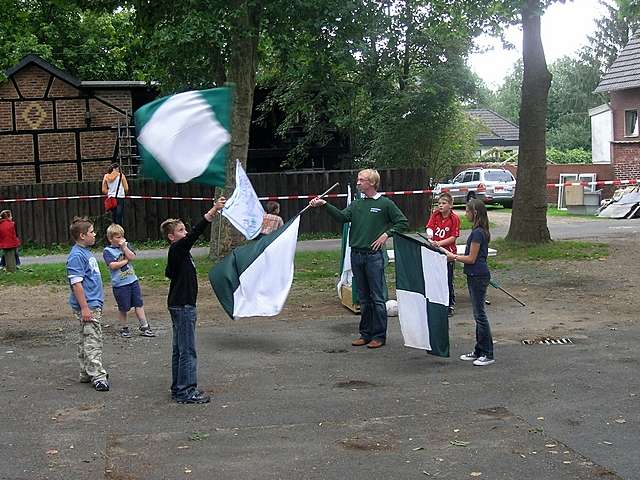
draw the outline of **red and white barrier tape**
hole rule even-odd
[[[57,201],[80,200],[99,198],[104,198],[104,195],[80,195],[76,196],[37,197],[29,198],[22,198],[6,199],[0,198],[0,203],[17,203],[41,201]],[[588,182],[584,181],[578,182],[570,182],[551,184],[546,185],[547,188],[553,188],[573,186],[581,186],[585,187],[593,185],[598,186],[605,186],[610,185],[614,186],[635,185],[640,184],[640,180],[633,179],[631,180],[617,180]],[[194,201],[215,201],[214,197],[189,197],[161,196],[129,195],[126,199],[159,200]],[[284,196],[271,196],[259,197],[260,201],[291,200],[312,199],[317,195],[286,195]],[[434,193],[434,189],[422,189],[420,190],[401,191],[379,192],[383,195],[388,196],[397,196],[414,195]],[[464,187],[455,189],[443,188],[439,192],[466,192],[473,191],[484,192],[487,188],[469,188]],[[338,198],[347,197],[346,193],[333,193],[325,196],[328,198]]]

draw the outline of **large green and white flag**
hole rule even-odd
[[[135,112],[138,145],[142,161],[142,171],[145,177],[177,183],[184,183],[192,181],[220,187],[225,186],[225,177],[226,163],[231,135],[232,89],[228,87],[207,90],[186,92],[161,98],[145,105]]]
[[[300,219],[299,215],[279,229],[245,245],[237,248],[209,271],[209,279],[216,295],[226,313],[232,318],[258,316],[271,316],[279,314],[286,301],[292,283],[294,271],[294,260]]]
[[[449,297],[447,277],[447,260],[445,255],[408,236],[401,234],[394,234],[394,243],[396,270],[396,290],[398,305],[398,315],[405,346],[426,350],[435,355],[449,357],[448,309]]]

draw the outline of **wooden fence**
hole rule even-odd
[[[100,195],[100,182],[76,182],[72,183],[38,184],[0,187],[0,209],[12,210],[18,233],[23,242],[30,242],[41,245],[62,244],[69,242],[68,226],[74,216],[87,216],[94,220],[99,239],[103,236],[112,216],[104,213],[103,198],[76,200],[65,200],[6,203],[1,199],[48,197],[66,197],[80,195]],[[187,225],[194,224],[210,206],[210,202],[196,201],[126,199],[124,225],[127,239],[134,241],[155,240],[161,239],[159,225],[165,218],[174,217],[183,219]],[[357,170],[341,170],[338,171],[248,174],[258,196],[293,195],[308,195],[321,193],[336,182],[340,183],[336,193],[346,193],[347,184],[351,183],[354,190]],[[130,194],[136,195],[192,197],[214,197],[213,187],[195,184],[175,184],[143,180],[130,180]],[[381,169],[381,191],[415,190],[427,188],[429,179],[425,169]],[[411,227],[415,228],[424,224],[428,210],[425,204],[432,199],[427,195],[420,194],[391,197],[408,218]],[[301,219],[300,232],[339,232],[341,227],[324,212],[310,208]],[[308,204],[308,200],[281,200],[281,216],[286,220],[296,214]],[[346,203],[345,197],[331,200],[337,206],[344,207]]]

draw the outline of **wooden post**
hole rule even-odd
[[[16,248],[6,249],[3,250],[5,261],[6,270],[13,273],[16,272],[17,267],[16,266]]]

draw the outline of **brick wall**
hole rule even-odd
[[[10,102],[4,102],[0,101],[0,131],[8,131],[12,130],[13,126],[12,121],[12,107]]]
[[[91,126],[98,127],[116,127],[119,121],[122,123],[126,118],[126,116],[111,108],[96,99],[90,99],[89,104],[91,112]]]
[[[0,148],[0,163],[25,162],[33,161],[34,150],[33,145],[33,137],[30,135],[7,135],[1,137],[2,144],[2,148]],[[13,169],[15,167],[9,167]]]
[[[77,88],[37,65],[31,63],[13,75],[17,90],[11,79],[0,83],[0,164],[5,164],[0,177],[0,185],[40,182],[63,182],[79,180],[77,160],[78,156],[76,140],[80,142],[81,173],[84,180],[100,180],[113,159],[117,140],[116,125],[126,119],[126,112],[132,111],[132,97],[130,89],[89,89]],[[58,132],[53,127],[73,131]],[[34,151],[36,139],[38,151]],[[20,94],[27,99],[20,99]]]
[[[115,131],[95,131],[91,132],[81,132],[80,137],[81,155],[83,160],[88,159],[106,157],[111,157],[113,154],[115,149],[117,136]]]
[[[0,83],[0,100],[5,99],[15,99],[20,98],[15,88],[13,83],[9,80],[5,80],[4,82]]]
[[[41,181],[43,183],[74,182],[76,182],[78,178],[76,163],[71,164],[65,163],[66,164],[55,165],[49,164],[45,165],[41,165],[40,169]]]
[[[111,162],[110,161],[102,162],[98,161],[88,163],[86,162],[82,164],[82,175],[83,181],[101,181],[109,166]]]
[[[39,157],[40,161],[76,161],[76,145],[74,133],[47,133],[38,135],[38,143]],[[42,181],[45,182],[44,178]]]
[[[640,143],[614,143],[613,148],[614,166],[616,177],[622,180],[635,179],[640,179]]]
[[[131,113],[132,105],[132,101],[130,91],[126,90],[100,90],[95,92],[95,96],[116,107],[123,111]]]
[[[16,117],[16,126],[18,130],[32,130],[53,129],[53,104],[49,101],[20,101],[15,103]]]
[[[15,73],[14,78],[23,97],[32,98],[43,98],[50,79],[50,74],[46,71],[35,65],[30,65]]]
[[[86,103],[84,99],[75,99],[73,100],[60,100],[56,102],[57,124],[58,128],[86,128],[85,116],[86,108]]]
[[[35,167],[32,165],[22,165],[18,166],[13,166],[10,168],[0,168],[0,185],[18,185],[31,184],[35,183],[36,178],[35,173]]]
[[[62,80],[56,77],[53,81],[51,88],[49,92],[49,97],[53,98],[64,97],[76,97],[80,95],[79,90]]]

